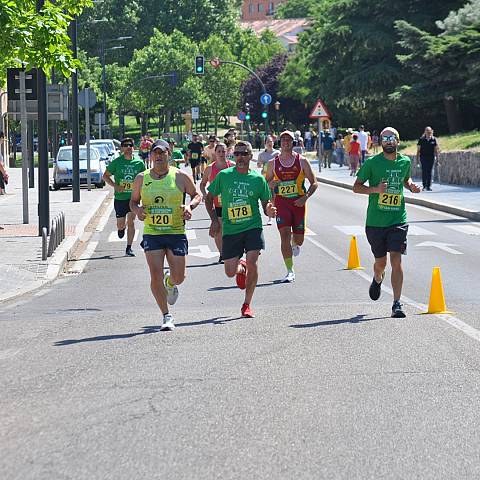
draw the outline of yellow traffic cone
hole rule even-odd
[[[352,236],[350,244],[349,258],[348,259],[347,270],[359,269],[363,269],[363,268],[360,263],[360,261],[357,244],[356,237]]]
[[[447,310],[441,276],[440,269],[439,267],[434,267],[433,269],[430,295],[428,309],[427,314],[439,314],[454,313]]]

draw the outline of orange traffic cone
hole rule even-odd
[[[348,259],[347,270],[359,269],[363,269],[363,268],[360,263],[360,261],[357,244],[356,237],[352,236],[350,244],[349,258]]]
[[[428,309],[427,314],[441,314],[454,313],[447,310],[441,276],[440,269],[439,267],[434,267],[433,269],[430,295]]]

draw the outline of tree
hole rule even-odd
[[[276,10],[275,15],[275,19],[287,19],[304,18],[313,16],[315,11],[316,5],[316,0],[288,0],[284,3],[280,4]]]
[[[301,35],[297,53],[300,57],[296,67],[309,69],[307,80],[312,102],[318,97],[323,98],[331,110],[335,120],[345,125],[355,125],[360,122],[379,127],[393,122],[405,128],[417,129],[418,115],[407,118],[401,104],[393,103],[389,96],[399,85],[403,84],[406,73],[404,66],[397,60],[397,55],[402,53],[402,47],[398,43],[399,38],[393,22],[402,19],[413,23],[428,32],[436,31],[435,20],[447,15],[449,11],[462,5],[464,0],[448,0],[440,2],[433,0],[396,2],[365,0],[320,0],[311,28]],[[283,81],[292,86],[299,75],[302,79],[302,72],[291,68]]]
[[[478,118],[480,103],[478,99],[480,64],[480,15],[479,10],[480,0],[472,0],[457,12],[451,12],[445,20],[436,23],[444,31],[439,34],[433,35],[405,21],[397,21],[395,25],[401,37],[400,44],[407,53],[398,55],[399,61],[413,74],[408,77],[410,81],[398,87],[392,97],[405,103],[419,105],[429,108],[442,102],[444,106],[450,132],[456,134],[462,127],[461,109],[463,104],[475,105],[477,109],[476,118]]]
[[[83,9],[92,4],[92,0],[46,0],[41,12],[36,12],[36,2],[32,0],[0,0],[0,48],[0,85],[4,80],[5,68],[24,65],[27,69],[34,67],[40,68],[48,74],[53,67],[64,75],[68,77],[78,64],[74,59],[70,47],[70,40],[68,36],[68,27],[73,15],[79,15]]]

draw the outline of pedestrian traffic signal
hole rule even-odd
[[[263,111],[261,115],[263,119],[266,119],[268,117],[268,113],[265,111]]]
[[[195,73],[198,75],[203,75],[205,72],[204,63],[205,65],[205,60],[204,56],[200,55],[195,57]]]
[[[249,121],[251,117],[250,114],[251,113],[247,113],[245,116],[245,120],[248,121]]]

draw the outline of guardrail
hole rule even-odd
[[[52,255],[56,248],[58,247],[65,237],[65,215],[63,211],[58,214],[51,221],[50,231],[50,235],[48,238],[48,233],[45,227],[42,230],[42,259],[43,261]]]

